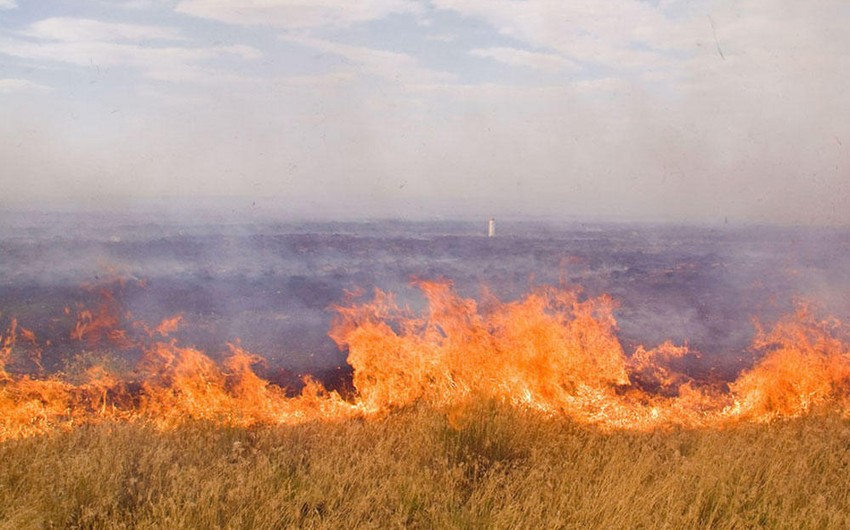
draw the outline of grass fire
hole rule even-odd
[[[498,283],[471,291],[468,279],[416,279],[392,290],[340,288],[336,300],[324,303],[327,339],[346,361],[344,370],[297,370],[281,367],[280,359],[254,348],[251,335],[230,337],[217,350],[197,339],[222,325],[215,313],[183,296],[184,311],[173,312],[161,294],[164,276],[95,282],[63,291],[54,304],[34,303],[33,290],[8,291],[9,308],[0,317],[0,528],[262,528],[307,527],[521,528],[702,527],[843,528],[850,522],[847,471],[850,461],[850,341],[847,326],[816,303],[796,302],[764,316],[749,314],[746,353],[728,357],[704,349],[705,339],[669,338],[654,343],[634,341],[634,320],[651,318],[633,310],[634,294],[617,283],[643,288],[615,267],[594,265],[553,282],[531,281],[523,292],[508,297]],[[675,283],[680,274],[699,286],[706,259],[681,262],[672,266],[655,264],[645,274]],[[609,285],[624,301],[597,288],[592,271],[612,278]],[[154,312],[139,300],[158,299]]]
[[[648,430],[660,428],[722,428],[741,421],[763,423],[776,419],[798,417],[830,407],[844,415],[850,394],[850,356],[843,327],[837,320],[818,320],[804,307],[777,322],[771,331],[758,331],[752,348],[762,354],[758,362],[731,381],[700,381],[676,369],[690,349],[668,342],[648,350],[641,345],[627,356],[617,337],[611,297],[583,298],[577,289],[544,287],[515,302],[502,302],[490,295],[480,302],[457,295],[449,282],[417,281],[428,303],[421,315],[395,303],[391,294],[377,291],[371,301],[335,308],[337,316],[329,335],[347,354],[353,375],[350,396],[325,388],[321,382],[306,376],[298,396],[259,376],[252,368],[264,359],[233,343],[220,365],[202,351],[167,338],[179,325],[179,315],[152,327],[136,323],[142,334],[117,327],[122,320],[111,291],[103,291],[104,302],[95,310],[81,309],[69,336],[85,352],[98,348],[115,351],[138,350],[142,355],[134,368],[123,373],[93,362],[74,382],[64,374],[11,374],[6,368],[11,361],[40,367],[44,348],[33,331],[11,320],[0,348],[0,404],[3,412],[0,436],[6,440],[107,421],[146,421],[162,428],[172,428],[190,419],[240,427],[380,417],[400,408],[425,404],[458,418],[471,401],[485,399],[606,430]]]

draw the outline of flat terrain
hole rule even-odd
[[[847,528],[850,523],[850,422],[833,413],[766,425],[744,424],[724,430],[601,433],[560,419],[521,413],[488,401],[475,404],[458,416],[425,407],[404,408],[374,422],[360,420],[244,430],[192,423],[164,433],[140,424],[103,424],[63,433],[0,444],[0,528],[394,528],[671,528]]]
[[[850,317],[850,234],[842,230],[501,223],[497,238],[484,238],[479,226],[466,223],[363,223],[208,226],[123,225],[89,220],[78,225],[54,222],[12,230],[0,224],[0,349],[5,363],[0,395],[23,419],[22,438],[0,441],[0,528],[671,528],[850,528],[850,356],[845,323]],[[428,326],[375,316],[352,341],[335,342],[328,335],[336,304],[346,305],[358,291],[368,299],[375,288],[394,293],[400,311],[428,315],[425,296],[409,284],[414,280],[449,280],[458,295],[483,302],[520,300],[538,285],[580,286],[581,296],[563,306],[564,322],[551,320],[560,306],[526,304],[534,313],[490,312],[484,321],[462,298],[443,298],[458,319],[436,314]],[[723,397],[712,410],[730,420],[690,429],[670,425],[707,425],[703,421],[632,423],[657,430],[603,430],[556,413],[548,415],[508,403],[557,403],[547,411],[567,410],[578,399],[590,399],[590,415],[608,414],[608,404],[626,402],[645,415],[675,411],[680,397],[698,420],[717,391]],[[370,415],[318,414],[270,426],[288,399],[298,393],[301,374],[311,374],[354,406],[364,397],[381,403]],[[811,302],[802,324],[753,347],[759,322],[769,328],[803,301]],[[582,320],[579,301],[608,293],[617,303]],[[596,351],[610,352],[627,378],[599,372]],[[163,396],[162,409],[173,421],[156,423],[157,414],[129,414],[137,405],[149,412],[151,395]],[[264,358],[242,357],[242,366],[227,362],[230,342]],[[473,389],[461,399],[427,400],[419,396],[448,390]],[[252,422],[232,422],[245,412],[233,407],[264,402]],[[519,367],[521,376],[489,371],[491,350],[499,352],[501,369]],[[361,381],[345,361],[358,343]],[[180,325],[156,332],[156,324],[179,314]],[[654,347],[667,340],[658,361],[638,346]],[[761,370],[737,387],[732,381],[755,366]],[[322,389],[312,403],[319,408],[332,404]],[[733,404],[755,412],[738,416],[722,407]],[[420,330],[400,342],[394,334],[405,327]],[[688,345],[688,356],[676,357],[677,345]],[[421,359],[450,361],[436,368]],[[373,386],[388,378],[388,392]],[[145,372],[154,386],[138,382]]]
[[[482,288],[506,301],[520,299],[538,285],[579,285],[589,297],[609,293],[617,302],[618,337],[628,353],[641,344],[651,348],[668,339],[703,354],[701,363],[690,368],[699,372],[717,371],[728,380],[752,362],[753,317],[769,326],[778,316],[791,313],[797,300],[815,301],[822,313],[850,321],[850,232],[834,229],[747,227],[691,227],[609,224],[498,223],[497,238],[484,238],[486,223],[408,222],[212,225],[123,224],[122,220],[65,215],[13,229],[0,223],[0,327],[5,329],[11,316],[53,347],[44,349],[43,362],[48,370],[63,369],[65,359],[79,351],[68,339],[79,307],[94,308],[100,303],[99,285],[113,286],[116,279],[126,280],[123,289],[112,289],[125,326],[132,335],[131,320],[155,324],[178,313],[183,316],[182,326],[172,334],[183,345],[195,345],[217,360],[227,351],[227,343],[239,339],[244,348],[265,358],[271,366],[302,374],[345,369],[345,355],[327,335],[334,313],[332,305],[345,302],[348,292],[382,289],[416,310],[424,306],[424,297],[410,284],[413,279],[449,279],[461,295],[479,299]]]

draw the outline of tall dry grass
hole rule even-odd
[[[721,431],[597,432],[557,418],[549,418],[484,402],[459,413],[448,414],[422,406],[394,412],[384,419],[245,430],[195,423],[164,433],[145,425],[121,423],[82,427],[72,431],[0,444],[0,528],[446,528],[850,528],[850,422],[833,413],[768,425],[742,425]]]

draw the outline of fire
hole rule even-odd
[[[753,346],[765,354],[755,368],[742,374],[731,386],[736,396],[735,413],[743,417],[757,419],[803,415],[816,408],[835,403],[846,409],[850,395],[850,352],[846,343],[841,340],[842,326],[836,319],[817,320],[806,307],[802,305],[794,315],[782,319],[769,334],[759,330]]]
[[[10,359],[13,347],[14,347],[17,336],[17,320],[13,318],[5,335],[0,335],[0,379],[5,380],[11,379],[6,371],[6,366]]]
[[[452,422],[463,416],[464,405],[480,398],[493,399],[604,429],[649,429],[679,426],[690,428],[720,428],[738,421],[763,422],[833,408],[850,412],[850,358],[844,326],[836,320],[817,320],[806,306],[778,322],[769,333],[759,329],[752,347],[762,358],[732,382],[697,381],[674,368],[692,353],[688,347],[667,342],[651,349],[640,347],[627,354],[617,337],[616,304],[609,296],[583,297],[576,288],[541,287],[519,301],[503,302],[488,294],[480,302],[459,296],[448,282],[416,282],[429,303],[421,315],[398,305],[392,295],[378,290],[371,301],[338,307],[330,335],[345,352],[353,371],[354,395],[344,398],[309,377],[297,397],[257,375],[255,367],[265,361],[233,344],[225,360],[218,364],[203,352],[169,339],[181,323],[179,314],[155,326],[130,324],[146,332],[138,337],[122,328],[125,318],[115,297],[107,294],[95,311],[80,307],[70,336],[86,349],[108,346],[139,349],[143,355],[134,369],[124,372],[95,363],[73,378],[66,374],[43,375],[40,361],[43,348],[35,334],[12,319],[0,338],[0,439],[14,438],[103,421],[149,421],[164,429],[192,419],[238,426],[285,424],[356,417],[371,417],[421,402],[445,410]],[[41,375],[22,374],[7,370],[20,357],[29,358]]]
[[[94,311],[83,308],[78,311],[76,323],[70,334],[71,338],[78,341],[86,341],[90,347],[94,347],[107,342],[123,347],[129,346],[130,342],[127,337],[127,332],[121,327],[122,321],[119,305],[112,291],[104,288],[100,290],[101,302]]]
[[[348,360],[354,370],[354,384],[363,402],[377,409],[408,404],[420,399],[445,404],[472,394],[488,394],[518,403],[525,402],[545,410],[568,407],[576,391],[583,388],[604,392],[628,383],[627,363],[621,347],[614,334],[613,303],[607,298],[578,302],[575,292],[544,289],[517,303],[496,304],[487,311],[480,311],[475,301],[459,298],[446,283],[419,282],[430,305],[425,318],[412,316],[394,304],[390,296],[380,293],[372,304],[339,310],[341,318],[335,325],[332,336],[340,346],[349,349]]]

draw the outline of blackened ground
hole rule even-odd
[[[845,319],[850,313],[850,232],[838,229],[693,227],[634,225],[548,225],[537,223],[500,223],[498,237],[487,239],[481,226],[465,223],[371,223],[349,223],[224,226],[108,226],[83,232],[32,229],[0,239],[0,325],[13,317],[53,346],[45,350],[44,364],[49,370],[63,367],[63,357],[80,348],[68,338],[79,307],[96,308],[101,301],[96,284],[111,285],[125,322],[140,321],[154,324],[177,313],[184,316],[183,325],[174,335],[179,344],[197,346],[219,359],[233,341],[268,360],[259,370],[287,387],[297,386],[300,374],[312,373],[342,389],[351,378],[344,355],[327,336],[335,304],[346,300],[346,291],[379,289],[396,292],[400,303],[419,309],[425,300],[409,283],[413,278],[451,280],[462,295],[476,297],[483,286],[504,300],[518,299],[539,284],[579,284],[587,295],[610,294],[618,301],[619,335],[628,353],[639,344],[651,346],[668,339],[687,344],[702,357],[689,357],[687,369],[693,376],[725,378],[752,362],[753,317],[768,325],[780,315],[792,311],[796,300],[812,300],[826,313]],[[119,277],[127,280],[122,288],[112,281]]]

